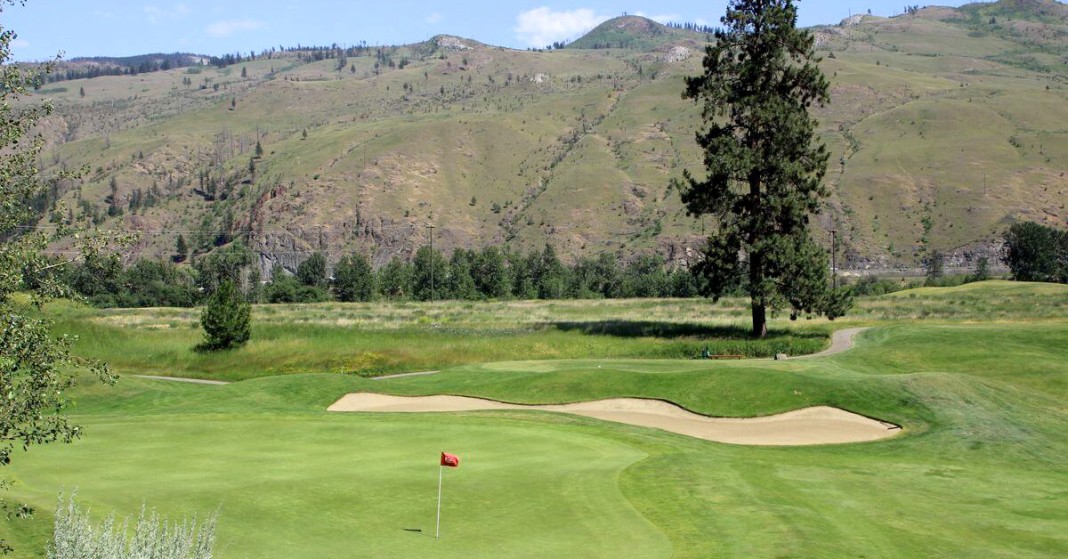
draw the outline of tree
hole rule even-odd
[[[412,282],[413,273],[411,265],[402,261],[397,257],[393,257],[387,265],[380,270],[377,279],[377,285],[380,292],[383,296],[393,300],[406,298],[411,296],[412,290]]]
[[[186,260],[189,251],[187,243],[183,235],[180,233],[176,241],[175,253],[172,259],[175,263],[180,263]]]
[[[373,299],[375,286],[373,269],[368,259],[361,254],[354,254],[350,256],[342,257],[337,264],[334,271],[333,289],[336,298],[341,302],[369,301]]]
[[[251,331],[251,305],[245,301],[232,280],[225,280],[208,300],[207,305],[200,318],[200,322],[205,332],[205,340],[197,349],[208,351],[226,350],[242,346],[249,340]]]
[[[1002,259],[1009,268],[1012,278],[1017,281],[1042,281],[1068,283],[1068,233],[1033,222],[1020,222],[1012,225],[1004,236],[1005,245]]]
[[[828,192],[822,184],[828,158],[826,148],[815,140],[816,121],[808,114],[811,107],[829,102],[828,83],[817,65],[812,34],[796,28],[797,10],[792,0],[732,0],[715,35],[716,43],[706,48],[702,75],[687,78],[684,96],[701,103],[705,128],[695,135],[703,151],[707,176],[699,179],[687,171],[676,185],[691,216],[711,214],[718,218],[717,230],[711,234],[697,271],[705,277],[705,293],[716,299],[739,285],[743,275],[749,279],[746,288],[751,299],[753,337],[766,336],[767,310],[791,306],[793,313],[822,313],[836,297],[827,286],[827,256],[809,236],[809,216],[817,211]],[[797,277],[804,277],[806,289],[798,289]]]
[[[451,256],[446,283],[447,293],[450,298],[460,300],[472,300],[480,298],[472,273],[477,257],[473,251],[460,248],[456,248]]]
[[[940,251],[936,250],[931,252],[925,262],[925,284],[929,286],[936,286],[940,282],[944,275],[944,256]]]
[[[423,246],[418,249],[412,263],[413,298],[422,301],[441,299],[441,295],[445,290],[441,288],[446,282],[446,272],[448,265],[441,253],[427,246]]]
[[[238,285],[243,284],[248,270],[255,260],[256,256],[244,243],[237,241],[225,247],[218,249],[207,255],[196,259],[194,266],[198,273],[197,281],[199,286],[208,294],[213,293],[221,283],[228,280]]]
[[[505,255],[495,246],[488,246],[482,250],[475,262],[474,279],[480,293],[489,298],[498,299],[507,298],[511,293],[512,276],[506,264]]]
[[[971,276],[970,281],[977,282],[990,280],[989,261],[988,257],[984,256],[978,258],[974,274]]]
[[[21,101],[41,82],[41,76],[9,63],[15,32],[0,26],[0,240],[0,331],[0,421],[0,467],[10,464],[17,448],[27,450],[34,445],[63,441],[70,442],[81,434],[81,430],[67,419],[63,412],[69,400],[67,390],[77,382],[71,366],[87,365],[99,378],[112,380],[104,364],[79,362],[69,354],[74,338],[66,336],[53,337],[51,322],[39,318],[42,303],[50,298],[65,295],[69,292],[58,280],[59,265],[41,253],[54,237],[38,231],[28,232],[20,228],[40,218],[29,202],[46,191],[36,164],[43,146],[41,136],[31,134],[38,122],[53,112],[51,105]],[[33,508],[0,498],[0,514],[23,517],[32,514]],[[19,291],[28,291],[32,295],[30,304],[13,295]],[[0,555],[12,550],[8,543],[0,536]],[[15,0],[0,0],[0,13],[6,5],[15,5]],[[0,489],[6,488],[9,482],[0,478]],[[51,65],[45,65],[44,75],[52,71]],[[95,250],[90,245],[83,250]]]
[[[312,287],[324,288],[328,286],[327,269],[327,262],[325,256],[320,252],[314,252],[309,258],[299,264],[296,275],[301,284]]]

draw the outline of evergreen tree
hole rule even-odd
[[[374,272],[370,262],[361,254],[355,254],[351,256],[342,257],[335,267],[334,274],[333,288],[335,296],[338,300],[344,302],[369,301],[373,299],[375,289]]]
[[[207,305],[201,316],[200,322],[205,332],[205,341],[197,348],[208,351],[225,350],[240,347],[249,340],[251,329],[251,305],[246,302],[232,280],[225,280],[208,300]]]
[[[717,229],[710,237],[698,270],[706,278],[707,294],[717,298],[737,286],[742,275],[747,275],[754,337],[766,336],[767,309],[791,306],[794,313],[828,312],[833,301],[843,302],[844,293],[832,294],[827,286],[827,258],[809,236],[809,216],[818,211],[827,191],[821,183],[829,156],[824,146],[815,141],[816,121],[808,114],[811,107],[829,102],[828,83],[816,64],[813,35],[796,27],[797,10],[793,0],[731,0],[714,43],[706,48],[703,75],[687,78],[684,96],[701,103],[705,128],[696,135],[704,154],[707,176],[699,179],[687,172],[677,186],[691,215],[712,214],[720,218]]]
[[[189,251],[187,243],[183,235],[180,233],[176,241],[176,251],[173,257],[173,261],[177,263],[185,262]]]
[[[301,284],[312,287],[324,288],[328,286],[327,269],[327,262],[325,256],[320,252],[315,252],[298,266],[296,275]]]

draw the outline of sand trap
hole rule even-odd
[[[488,410],[532,410],[561,412],[633,425],[655,428],[712,441],[735,444],[777,446],[851,443],[877,440],[890,437],[900,432],[900,427],[831,407],[813,407],[771,416],[752,418],[713,418],[689,412],[673,404],[658,400],[622,398],[561,405],[519,405],[475,398],[451,396],[406,397],[367,393],[352,393],[344,396],[327,409],[339,412],[454,412]]]

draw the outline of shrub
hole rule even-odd
[[[109,516],[100,527],[94,527],[90,521],[88,512],[79,509],[73,494],[65,505],[61,494],[55,517],[53,539],[46,551],[47,559],[211,559],[213,552],[217,515],[213,515],[198,527],[196,518],[172,524],[143,505],[132,534],[128,530],[128,518],[116,523],[114,515]]]

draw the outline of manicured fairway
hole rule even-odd
[[[779,362],[616,359],[512,361],[453,367],[431,376],[373,380],[338,374],[290,375],[249,380],[221,387],[124,378],[116,388],[89,384],[79,389],[74,418],[86,427],[86,437],[72,445],[47,445],[19,455],[5,471],[18,482],[10,494],[40,507],[34,522],[0,522],[20,550],[16,557],[41,557],[57,493],[75,488],[97,516],[136,514],[143,501],[173,516],[219,510],[218,558],[383,557],[902,557],[1068,557],[1068,383],[1068,320],[1052,318],[981,324],[910,321],[879,325],[861,335],[855,350],[831,357]],[[330,414],[325,408],[343,394],[359,390],[406,395],[456,394],[523,403],[560,403],[612,397],[659,398],[707,415],[755,416],[815,405],[830,405],[904,425],[904,435],[887,441],[837,446],[766,448],[718,444],[653,430],[546,412],[510,411],[434,414]],[[446,471],[442,540],[432,539],[438,451],[460,454],[462,467]],[[950,297],[976,296],[972,287]]]

